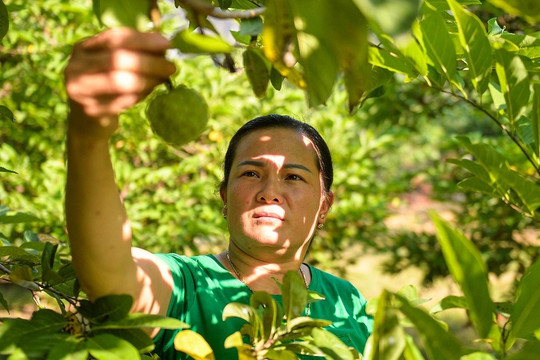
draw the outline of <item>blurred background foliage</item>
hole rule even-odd
[[[143,116],[144,104],[137,105],[123,115],[120,131],[112,139],[114,161],[120,191],[133,226],[135,245],[155,252],[204,253],[225,248],[227,240],[226,224],[221,215],[222,204],[217,189],[222,176],[222,161],[228,141],[236,129],[251,118],[268,113],[288,114],[316,126],[328,142],[335,162],[335,203],[323,230],[318,233],[309,255],[311,262],[346,275],[347,267],[364,253],[386,253],[385,271],[395,273],[411,266],[421,267],[426,284],[448,273],[433,231],[423,223],[393,223],[388,219],[411,212],[414,204],[424,211],[436,203],[477,244],[493,273],[500,274],[510,266],[526,268],[538,252],[538,223],[517,213],[501,201],[477,193],[463,192],[455,184],[468,175],[462,169],[444,161],[448,158],[458,158],[465,155],[453,136],[464,134],[491,144],[511,159],[520,159],[516,149],[482,113],[450,96],[415,82],[390,81],[381,96],[368,99],[361,108],[350,115],[345,92],[336,90],[325,106],[309,108],[303,92],[284,82],[282,91],[269,90],[265,98],[257,99],[253,94],[247,79],[241,72],[231,73],[216,67],[210,56],[181,57],[172,55],[178,62],[178,72],[173,81],[197,88],[209,102],[210,124],[198,141],[179,149],[171,148],[153,135]],[[10,18],[10,30],[0,45],[0,104],[13,110],[15,121],[0,121],[0,166],[18,173],[0,173],[0,205],[35,215],[40,220],[22,225],[2,224],[0,236],[12,241],[23,238],[28,230],[67,242],[63,211],[63,195],[65,176],[64,141],[67,108],[62,73],[73,44],[99,31],[90,0],[47,0],[36,2],[13,0],[6,3]],[[529,25],[507,15],[502,23],[518,32]],[[501,15],[491,6],[481,6],[475,12],[485,19]],[[176,28],[185,20],[180,17],[164,17],[163,29]],[[533,234],[523,241],[525,233]]]

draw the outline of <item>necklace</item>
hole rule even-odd
[[[245,280],[240,274],[238,270],[232,261],[229,255],[229,251],[227,250],[226,254],[226,258],[231,267],[232,268],[235,275],[251,292],[253,292]],[[299,270],[302,276],[303,281],[306,289],[308,288],[307,280],[303,270],[301,266],[300,266]],[[310,312],[311,304],[309,301],[307,307],[306,312],[306,316],[309,316]]]
[[[237,278],[243,283],[251,290],[251,289],[245,280],[240,274],[238,270],[232,261],[229,254],[229,253],[228,249],[226,253],[226,258],[232,269]],[[299,270],[303,280],[305,287],[308,288],[307,280],[303,270],[301,266],[300,266]]]

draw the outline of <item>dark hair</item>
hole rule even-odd
[[[317,160],[318,170],[321,172],[323,181],[323,188],[325,192],[329,192],[333,181],[333,166],[330,152],[326,143],[322,137],[315,128],[308,124],[297,120],[285,115],[272,114],[268,115],[262,116],[253,119],[244,124],[235,134],[231,139],[225,156],[224,167],[224,179],[220,185],[221,190],[227,186],[232,165],[238,145],[245,136],[253,131],[268,128],[283,128],[292,129],[309,138],[313,144],[317,155]]]

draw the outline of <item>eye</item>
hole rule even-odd
[[[246,171],[242,173],[242,176],[245,177],[258,177],[258,174],[254,171]]]
[[[299,181],[304,181],[304,180],[301,176],[294,174],[289,174],[288,176],[287,174],[286,180]]]

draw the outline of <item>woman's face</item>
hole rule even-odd
[[[268,261],[273,261],[276,254],[287,259],[303,259],[309,242],[318,223],[322,223],[332,201],[331,197],[323,196],[321,173],[318,169],[316,152],[310,139],[292,129],[280,128],[268,128],[254,131],[245,136],[238,145],[229,176],[228,184],[221,194],[227,206],[227,218],[231,239],[241,250]]]

